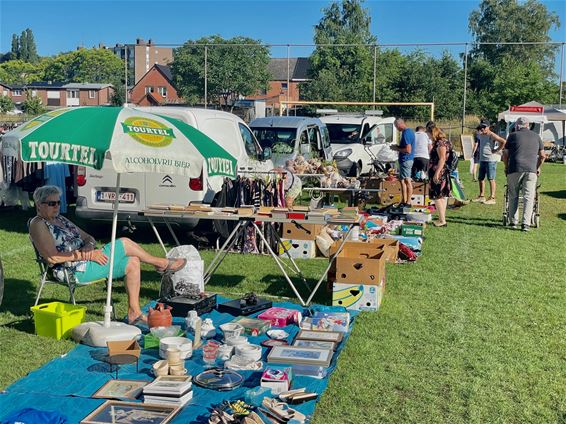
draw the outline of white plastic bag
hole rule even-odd
[[[376,158],[379,162],[396,162],[398,159],[398,152],[395,151],[391,149],[386,145],[377,153]]]
[[[171,275],[174,290],[176,294],[181,295],[185,294],[188,285],[194,285],[198,286],[200,292],[204,292],[204,263],[197,249],[191,245],[183,245],[172,249],[166,254],[167,258],[187,258],[187,263],[183,268]]]

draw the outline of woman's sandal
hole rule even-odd
[[[138,325],[140,324],[147,325],[148,320],[146,315],[142,314],[141,314],[133,320],[131,322],[127,317],[126,320],[129,325]]]
[[[441,224],[439,224],[436,220],[434,223],[433,221],[433,226],[438,227],[436,228],[441,227],[447,227],[447,223]]]
[[[163,274],[168,273],[174,273],[178,271],[183,268],[186,264],[187,260],[184,258],[168,258],[168,263],[166,267],[164,268],[160,268],[156,267],[156,271],[159,273]],[[175,267],[174,264],[179,260],[181,260],[181,264]]]

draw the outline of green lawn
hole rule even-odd
[[[361,314],[314,417],[314,423],[365,423],[436,422],[566,423],[566,166],[556,164],[544,164],[541,192],[542,228],[527,233],[501,228],[503,174],[499,173],[498,206],[473,204],[450,212],[448,228],[427,229],[423,255],[415,265],[388,265],[386,296],[379,312]],[[0,389],[74,346],[72,342],[51,340],[34,336],[29,314],[37,282],[35,265],[25,229],[28,214],[0,212],[0,248],[6,276],[6,289],[0,311]],[[252,290],[274,296],[291,296],[291,291],[279,276],[278,268],[269,257],[229,255],[211,282],[210,289],[219,293],[238,295]],[[100,319],[105,292],[101,286],[77,289],[77,300],[88,307],[88,319]],[[143,302],[157,297],[158,275],[148,269],[144,273]],[[158,255],[161,251],[148,230],[132,236]],[[308,278],[315,281],[316,273],[326,264],[322,259],[301,263]],[[126,309],[124,287],[119,283],[114,291],[119,311],[123,315]],[[66,299],[64,289],[47,288],[45,299]],[[477,195],[477,188],[466,173],[462,172],[469,197]],[[211,261],[214,252],[203,252],[204,260]],[[97,234],[106,234],[105,229],[97,228]]]

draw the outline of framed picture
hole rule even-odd
[[[97,408],[80,422],[83,424],[108,424],[112,423],[117,424],[163,424],[167,423],[173,418],[180,408],[175,406],[125,402],[109,400]]]
[[[128,399],[136,399],[142,391],[143,387],[150,383],[149,381],[135,380],[109,380],[92,395],[93,398]]]
[[[341,332],[328,331],[310,330],[301,330],[296,337],[296,340],[304,340],[327,341],[337,343],[341,342],[343,337],[343,333]]]
[[[464,160],[471,160],[473,156],[474,137],[471,135],[461,135],[461,142],[463,157],[464,155]]]
[[[274,346],[268,355],[267,362],[274,363],[312,365],[325,367],[329,367],[334,351],[327,349],[320,349],[292,346]]]
[[[304,340],[300,339],[295,341],[292,346],[301,347],[305,347],[309,348],[322,349],[335,350],[336,346],[337,345],[333,342],[326,341],[308,340]]]

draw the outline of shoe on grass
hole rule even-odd
[[[491,197],[489,198],[483,202],[484,204],[489,205],[495,205],[496,203],[496,199],[493,197]]]
[[[474,199],[472,199],[472,202],[477,203],[483,203],[487,200],[486,199],[484,196],[480,196]]]
[[[522,225],[521,227],[521,231],[526,232],[530,231],[530,226],[526,225]]]

